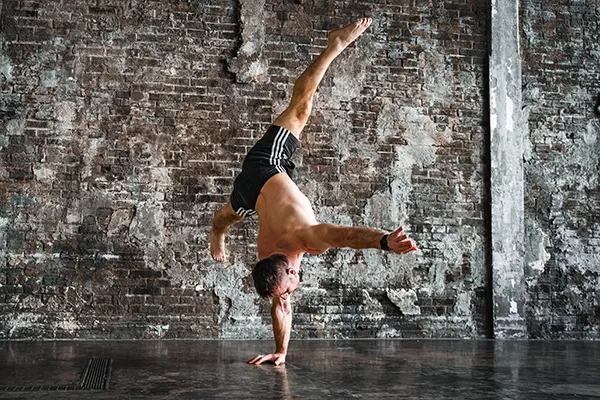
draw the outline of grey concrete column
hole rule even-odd
[[[490,103],[492,228],[492,265],[494,332],[496,338],[521,337],[526,336],[524,317],[525,284],[524,277],[524,193],[523,152],[525,133],[522,117],[521,72],[521,60],[519,38],[519,11],[518,0],[491,0],[491,52],[489,69]]]

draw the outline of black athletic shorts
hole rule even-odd
[[[231,198],[232,209],[239,215],[245,217],[256,214],[255,205],[261,189],[272,176],[282,172],[287,172],[291,179],[295,165],[289,159],[298,146],[298,141],[292,132],[282,127],[271,125],[264,136],[253,146],[244,159],[241,172],[234,181],[234,186]]]

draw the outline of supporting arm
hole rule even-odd
[[[286,299],[282,299],[279,297],[274,297],[271,310],[273,331],[276,346],[275,353],[264,355],[259,355],[250,360],[249,363],[258,365],[264,362],[271,362],[277,365],[285,363],[291,333],[292,313],[290,298],[289,295]]]
[[[273,329],[276,346],[276,353],[281,354],[283,358],[282,362],[285,362],[285,357],[287,353],[289,340],[291,333],[292,313],[292,309],[289,297],[284,300],[279,297],[273,297],[273,303],[271,312]]]

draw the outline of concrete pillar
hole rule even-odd
[[[526,337],[524,309],[525,292],[524,269],[524,189],[523,152],[525,133],[522,117],[521,72],[521,60],[519,38],[519,11],[518,0],[491,0],[491,52],[489,69],[490,105],[492,230],[492,265],[494,332],[496,338]]]

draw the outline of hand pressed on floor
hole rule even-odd
[[[284,363],[285,363],[285,355],[280,353],[272,353],[274,354],[260,355],[259,355],[248,361],[248,363],[258,365],[262,364],[264,362],[270,362],[278,366]]]

